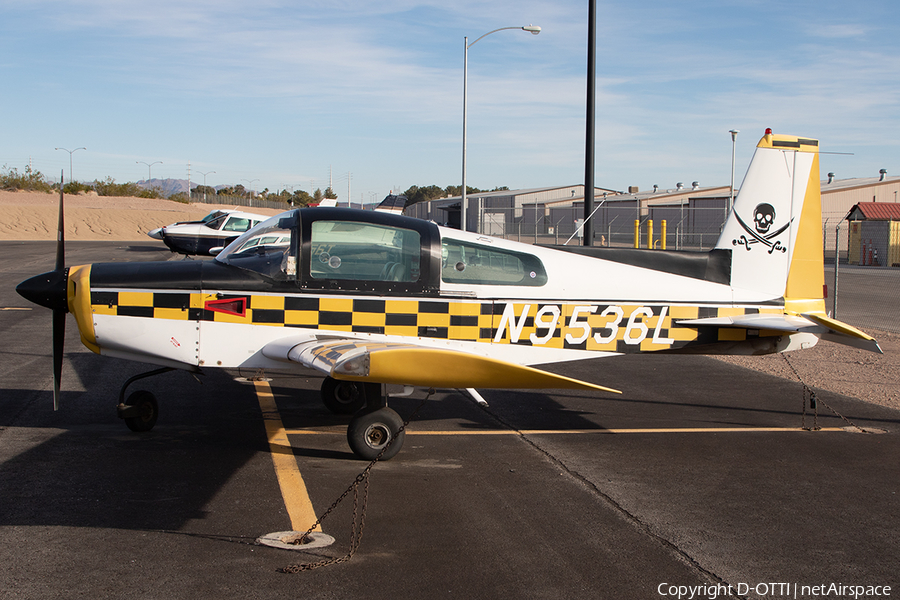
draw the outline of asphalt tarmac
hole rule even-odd
[[[423,391],[390,403],[405,419],[414,413],[402,451],[392,461],[376,464],[356,514],[366,511],[358,548],[350,561],[296,574],[279,572],[288,565],[347,555],[352,542],[353,498],[349,495],[321,525],[337,542],[317,550],[287,551],[257,544],[258,536],[291,529],[294,499],[284,493],[272,456],[293,458],[316,515],[328,508],[367,465],[353,457],[344,439],[348,418],[331,415],[319,400],[320,378],[312,373],[269,376],[278,415],[290,445],[270,443],[256,385],[235,379],[254,374],[210,370],[198,380],[180,371],[143,380],[132,388],[152,390],[161,404],[160,421],[149,434],[132,434],[114,412],[119,388],[128,377],[153,367],[94,355],[80,344],[73,319],[69,319],[60,411],[51,410],[50,311],[29,305],[14,292],[16,283],[53,267],[53,243],[0,241],[0,332],[3,360],[0,383],[0,599],[89,598],[636,598],[718,597],[795,598],[854,597],[847,585],[895,596],[900,594],[900,412],[819,390],[818,416],[803,406],[801,385],[699,356],[631,356],[554,367],[558,372],[624,390],[623,396],[556,390],[536,392],[482,391],[490,406],[486,410],[452,390],[440,390],[422,405]],[[166,260],[172,256],[159,243],[74,242],[67,245],[67,264],[109,260]],[[882,433],[860,433],[830,412],[826,404],[860,427]],[[801,425],[825,428],[803,432]]]

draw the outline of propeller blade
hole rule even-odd
[[[67,298],[68,270],[65,266],[64,235],[63,177],[61,174],[56,261],[55,270],[32,277],[16,286],[16,292],[29,301],[52,310],[52,342],[54,387],[53,392],[53,410],[59,410],[60,385],[63,357],[63,348],[65,335],[66,317],[68,310]]]
[[[66,310],[54,309],[52,319],[52,336],[53,358],[53,407],[54,411],[59,409],[60,386],[63,357],[63,352],[66,322]]]
[[[53,398],[53,411],[59,410],[59,403],[65,329],[67,307],[53,309],[52,328],[53,372],[54,381]],[[64,171],[62,171],[60,181],[60,192],[58,216],[57,242],[55,272],[63,277],[63,291],[66,286],[65,265],[64,218]]]
[[[60,192],[58,216],[57,241],[56,261],[55,268],[56,271],[61,271],[65,268],[64,251],[64,210],[63,206],[64,202],[64,194],[63,190],[64,184],[64,174],[61,172],[60,187]]]

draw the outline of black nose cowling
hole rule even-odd
[[[67,300],[67,283],[68,269],[64,270],[56,270],[41,274],[21,282],[16,288],[17,293],[31,302],[55,310],[61,310],[68,313]]]

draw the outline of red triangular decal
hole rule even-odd
[[[240,298],[230,298],[211,300],[206,300],[204,307],[207,310],[243,317],[246,316],[246,310],[247,298],[242,297]]]

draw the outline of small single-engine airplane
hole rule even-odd
[[[830,318],[825,311],[818,141],[767,132],[759,142],[739,194],[715,248],[705,253],[578,247],[538,247],[437,226],[431,222],[379,212],[331,208],[296,209],[271,218],[239,237],[211,261],[90,264],[65,268],[61,237],[55,270],[22,282],[17,289],[25,298],[54,310],[54,401],[58,399],[65,312],[74,314],[84,344],[94,352],[163,366],[194,371],[207,367],[289,370],[309,367],[326,375],[321,390],[323,402],[334,412],[352,414],[347,439],[357,456],[373,459],[394,439],[382,459],[395,455],[403,441],[400,416],[386,405],[380,384],[467,389],[478,400],[477,388],[569,388],[617,392],[599,385],[555,374],[531,365],[649,352],[763,354],[812,347],[820,338],[879,352],[876,340],[858,329]],[[156,422],[159,407],[149,391],[123,395],[130,379],[120,391],[119,414],[133,430],[149,430]]]
[[[189,255],[210,255],[211,248],[223,248],[243,233],[269,218],[269,216],[231,210],[213,210],[200,221],[179,222],[154,229],[147,233],[149,237],[163,241],[174,252]]]

